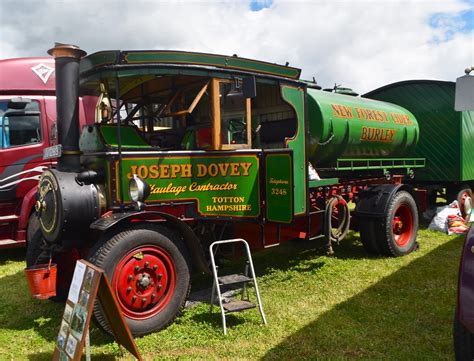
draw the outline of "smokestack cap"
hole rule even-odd
[[[79,59],[86,55],[87,55],[87,53],[75,45],[69,44],[55,43],[55,47],[48,50],[48,54],[53,56],[55,58],[60,58],[67,57],[72,58]]]

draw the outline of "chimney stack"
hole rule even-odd
[[[62,155],[58,162],[58,170],[67,172],[70,171],[78,172],[80,169],[80,162],[79,139],[80,132],[79,125],[79,69],[80,59],[87,54],[77,46],[68,44],[55,43],[55,47],[47,52],[54,57],[55,61],[56,95],[57,121],[58,136],[59,142],[62,146]]]

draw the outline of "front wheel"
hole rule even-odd
[[[108,239],[92,254],[90,261],[96,265],[104,269],[111,281],[113,291],[129,327],[134,336],[144,335],[162,329],[172,322],[182,309],[190,289],[190,272],[180,240],[164,228],[152,225],[141,225],[120,232]],[[99,325],[108,333],[112,332],[99,303],[94,305],[94,315]]]
[[[474,336],[461,322],[455,313],[453,324],[453,336],[455,356],[455,360],[462,361],[466,360],[472,361],[474,358]]]
[[[410,253],[417,248],[416,238],[418,227],[418,213],[416,204],[411,194],[405,191],[401,191],[394,194],[389,202],[388,210],[384,216],[382,222],[376,223],[376,236],[381,252],[386,255],[395,257],[405,255]]]

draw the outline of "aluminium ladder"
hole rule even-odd
[[[210,308],[210,312],[212,312],[216,291],[221,312],[223,329],[225,335],[227,334],[226,319],[226,313],[245,311],[244,310],[255,308],[255,304],[249,301],[249,297],[247,285],[248,282],[252,282],[254,286],[257,302],[262,319],[263,325],[267,324],[261,301],[250,251],[248,243],[243,239],[231,239],[227,240],[215,241],[210,245],[209,250],[211,261],[214,279],[211,295]],[[224,244],[235,243],[239,243],[239,242],[244,244],[246,251],[247,259],[244,274],[234,274],[218,277],[216,263],[215,265],[214,247]],[[238,285],[236,284],[242,284],[242,289],[241,300],[233,300],[226,302],[224,297],[222,296],[221,287],[222,286]],[[251,277],[249,277],[248,272],[250,267]],[[248,296],[244,299],[245,292]]]

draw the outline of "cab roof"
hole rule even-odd
[[[229,73],[233,75],[242,76],[250,75],[275,77],[292,81],[298,81],[301,73],[300,69],[293,67],[239,57],[235,55],[229,56],[203,53],[179,51],[117,51],[103,51],[91,54],[81,59],[80,71],[82,88],[91,90],[96,89],[99,80],[108,79],[112,80],[117,74],[119,78],[142,77],[177,74],[200,75],[206,74],[210,76],[217,74]]]
[[[36,57],[34,58],[17,58],[0,60],[0,94],[13,94],[17,95],[40,94],[54,95],[55,91],[55,76],[54,72],[55,68],[53,57]]]

